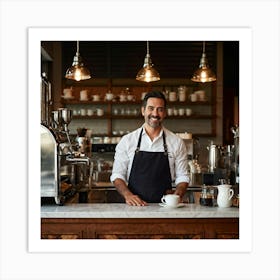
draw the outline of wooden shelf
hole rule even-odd
[[[113,132],[117,126],[119,130],[127,131],[125,120],[135,120],[135,125],[143,117],[139,111],[142,101],[141,99],[142,93],[152,90],[158,90],[162,91],[169,88],[174,90],[183,84],[189,88],[187,95],[195,91],[202,89],[206,91],[206,95],[207,101],[203,101],[191,102],[188,98],[185,102],[175,101],[168,101],[167,108],[192,108],[193,114],[189,116],[185,115],[167,116],[165,120],[170,121],[171,130],[176,131],[176,124],[172,120],[178,120],[182,127],[182,122],[186,121],[186,126],[194,124],[197,127],[202,127],[201,133],[197,134],[194,132],[193,134],[200,137],[215,137],[216,131],[216,87],[215,83],[206,85],[203,85],[182,79],[162,79],[158,82],[152,83],[148,85],[131,79],[107,79],[105,78],[83,83],[69,82],[65,83],[65,87],[72,86],[74,99],[65,99],[61,98],[61,104],[66,107],[79,108],[89,108],[92,106],[103,108],[105,113],[102,117],[95,114],[91,116],[74,115],[73,120],[91,120],[96,121],[100,120],[107,121],[106,136],[113,136]],[[119,99],[111,101],[104,100],[105,94],[109,90],[118,96],[123,89],[129,87],[136,100],[130,101],[120,102]],[[89,101],[79,101],[81,90],[88,90],[89,94]],[[124,110],[138,107],[138,114],[120,114],[120,109]],[[97,94],[100,96],[100,101],[93,101],[91,96]],[[119,114],[114,114],[114,109],[118,109]],[[131,122],[126,124],[131,127]],[[210,130],[209,127],[207,121],[210,123]],[[203,129],[205,126],[205,132]]]

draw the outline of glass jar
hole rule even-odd
[[[213,206],[213,200],[214,196],[212,191],[210,190],[212,189],[204,185],[203,187],[202,185],[202,188],[200,196],[200,205],[205,206]]]

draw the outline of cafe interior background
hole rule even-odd
[[[41,123],[48,127],[52,127],[58,131],[63,130],[67,132],[67,141],[73,143],[70,148],[82,153],[93,159],[93,166],[90,172],[94,181],[108,182],[112,166],[115,147],[123,135],[139,127],[144,122],[140,112],[141,101],[148,90],[159,90],[164,93],[168,101],[167,116],[164,125],[184,139],[188,149],[192,185],[207,183],[207,175],[215,170],[221,170],[217,176],[224,178],[234,185],[239,183],[238,167],[239,153],[239,41],[41,41]],[[146,66],[152,66],[154,78],[149,80],[138,77]],[[199,80],[194,72],[203,67],[208,67],[208,75],[214,76],[204,80]],[[83,76],[77,78],[73,76],[72,68],[76,67],[79,62],[83,64]],[[61,118],[61,113],[65,115],[67,120]],[[233,169],[235,178],[230,178]]]
[[[123,135],[139,127],[143,122],[140,110],[141,101],[146,93],[151,90],[159,90],[164,93],[168,101],[167,115],[165,126],[175,132],[185,141],[188,151],[191,180],[191,185],[201,185],[207,183],[207,175],[219,169],[225,174],[217,173],[219,179],[224,178],[233,185],[238,184],[239,137],[238,133],[239,119],[239,41],[213,41],[80,41],[41,41],[41,123],[58,131],[63,130],[67,135],[66,141],[72,143],[69,148],[71,153],[75,149],[93,160],[89,176],[96,182],[109,182],[115,147]],[[154,77],[148,79],[143,76],[144,69],[151,66]],[[73,72],[80,62],[84,76],[75,77]],[[195,71],[201,72],[203,67],[207,67],[208,77],[201,79]],[[72,197],[73,191],[68,190],[70,183],[59,182]],[[42,197],[51,190],[41,190]],[[84,190],[88,183],[83,183],[79,188]],[[233,170],[235,178],[231,178]],[[57,201],[59,205],[65,201]],[[61,166],[60,174],[64,173]],[[70,172],[66,171],[66,178]],[[41,177],[42,183],[46,179]],[[211,184],[218,184],[217,180]],[[83,196],[81,190],[78,195]],[[92,201],[103,202],[97,199]],[[65,168],[69,167],[66,163]]]

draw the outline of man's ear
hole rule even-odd
[[[144,116],[144,113],[145,109],[142,105],[141,110],[142,116]]]

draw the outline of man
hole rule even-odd
[[[124,197],[126,204],[134,206],[144,206],[150,203],[160,202],[162,196],[167,193],[172,192],[172,181],[175,181],[176,188],[175,193],[182,198],[186,191],[189,181],[187,174],[187,153],[184,141],[167,129],[163,127],[162,123],[166,115],[166,100],[164,95],[160,92],[148,92],[144,98],[141,110],[145,121],[142,127],[124,136],[116,147],[114,162],[111,179],[118,192]]]

